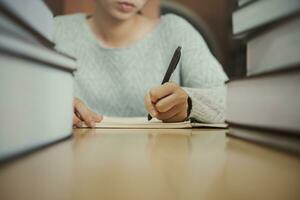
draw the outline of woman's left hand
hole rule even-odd
[[[180,122],[186,120],[188,113],[188,95],[180,86],[172,82],[168,82],[162,85],[152,88],[145,96],[144,100],[145,106],[147,110],[151,116],[163,121],[164,122]]]

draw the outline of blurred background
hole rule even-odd
[[[234,40],[232,36],[232,25],[231,18],[233,9],[234,10],[236,2],[235,0],[182,0],[150,0],[144,9],[143,13],[151,17],[159,17],[161,8],[159,4],[174,4],[177,10],[183,10],[185,14],[188,13],[194,18],[201,22],[202,29],[205,29],[203,34],[209,38],[207,42],[210,43],[213,53],[223,66],[225,71],[229,77],[239,77],[245,75],[246,71],[245,62],[245,46],[237,40]],[[92,13],[94,9],[94,0],[45,0],[55,15],[69,14],[79,12]]]

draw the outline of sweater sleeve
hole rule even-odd
[[[220,87],[206,88],[208,89],[198,88],[189,88],[183,87],[183,88],[188,94],[192,100],[192,109],[189,117],[191,118],[195,118],[197,120],[201,122],[210,123],[220,123],[224,122],[225,107],[226,103],[225,99],[226,95],[226,86],[218,86]]]
[[[199,121],[209,123],[219,123],[224,121],[226,90],[225,81],[228,79],[222,67],[216,59],[211,53],[206,44],[203,38],[189,23],[184,21],[182,25],[185,31],[182,34],[182,55],[180,64],[181,69],[180,73],[181,79],[181,85],[188,94],[192,100],[192,109],[190,115],[192,117]]]

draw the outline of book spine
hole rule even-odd
[[[73,103],[73,77],[71,72],[67,72],[59,68],[55,68],[46,63],[33,61],[24,57],[10,54],[6,54],[5,50],[1,48],[0,55],[0,91],[1,91],[0,106],[1,117],[0,124],[0,160],[7,159],[20,154],[64,138],[70,136],[72,129]]]
[[[233,34],[241,34],[278,20],[289,16],[296,13],[300,12],[300,0],[273,0],[271,1],[256,1],[247,6],[241,8],[237,10],[233,13]]]
[[[247,44],[247,75],[253,75],[291,67],[298,65],[300,65],[300,59],[299,55],[300,49],[300,15],[294,18],[269,30],[255,38],[250,40]]]
[[[239,8],[240,7],[248,5],[251,3],[255,2],[253,1],[258,1],[256,0],[239,0],[238,3]]]
[[[26,2],[22,0],[1,0],[0,3],[1,6],[17,18],[22,20],[23,21],[42,35],[46,38],[51,41],[53,41],[53,14],[43,0],[26,0]]]
[[[226,121],[229,122],[241,125],[267,129],[274,130],[282,130],[285,132],[300,135],[300,108],[298,99],[300,98],[299,94],[300,76],[300,67],[294,70],[273,74],[266,74],[266,75],[231,81],[227,83],[228,88],[227,101]]]
[[[236,138],[251,142],[279,150],[285,151],[291,153],[298,154],[299,156],[300,152],[300,139],[299,137],[289,136],[278,133],[271,132],[267,131],[251,129],[242,127],[230,126],[229,130],[226,134],[227,136]]]

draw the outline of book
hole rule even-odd
[[[261,145],[266,146],[280,150],[281,150],[297,154],[300,154],[300,137],[288,136],[284,134],[265,131],[261,130],[249,129],[240,127],[230,126],[228,131],[225,135],[236,138],[255,143]]]
[[[1,93],[0,104],[0,162],[7,160],[14,157],[55,142],[70,137],[72,133],[73,95],[73,72],[76,68],[76,62],[71,59],[45,47],[37,47],[21,40],[18,40],[10,35],[4,35],[1,31],[0,38],[0,89]]]
[[[271,130],[275,130],[289,133],[299,135],[300,131],[300,106],[299,102],[300,96],[299,88],[300,82],[300,67],[281,72],[264,74],[265,75],[250,76],[242,79],[232,80],[227,83],[228,90],[227,97],[226,122],[230,124],[235,124],[250,127],[254,127]]]
[[[38,46],[42,46],[37,38],[29,32],[23,27],[19,26],[15,21],[6,15],[1,12],[0,13],[0,29],[2,34],[6,34],[14,37],[17,39],[22,40],[27,42]]]
[[[266,0],[262,0],[260,1],[256,1],[246,6],[244,6],[237,10],[233,14],[233,34],[241,34],[273,22],[287,17],[300,12],[300,0],[274,0],[270,1]]]
[[[255,1],[258,1],[256,0],[238,0],[238,6],[241,7],[249,4]]]
[[[125,118],[119,117],[110,117],[104,116],[103,120],[99,123],[96,123],[95,129],[96,128],[101,128],[122,129],[177,129],[198,128],[226,128],[227,126],[228,125],[222,123],[220,124],[213,124],[201,123],[193,121],[188,121],[172,123],[164,123],[161,121],[154,118],[150,121],[148,121],[146,117],[129,117]],[[84,125],[83,127],[84,129],[88,126]]]
[[[1,12],[14,21],[21,27],[32,33],[42,41],[49,46],[53,46],[53,15],[51,11],[48,7],[43,0],[29,0],[25,1],[21,0],[0,0],[0,6]]]
[[[273,28],[250,40],[247,44],[247,74],[250,75],[260,74],[277,70],[280,70],[296,66],[300,64],[300,59],[299,55],[300,49],[300,16],[297,16]]]
[[[0,49],[1,49],[8,53],[12,53],[33,60],[37,60],[41,62],[46,63],[49,65],[67,70],[68,71],[72,71],[72,72],[76,70],[76,66],[75,59],[73,59],[69,56],[59,53],[52,49],[47,48],[43,46],[36,46],[18,39],[11,35],[6,35],[8,34],[0,32]]]

